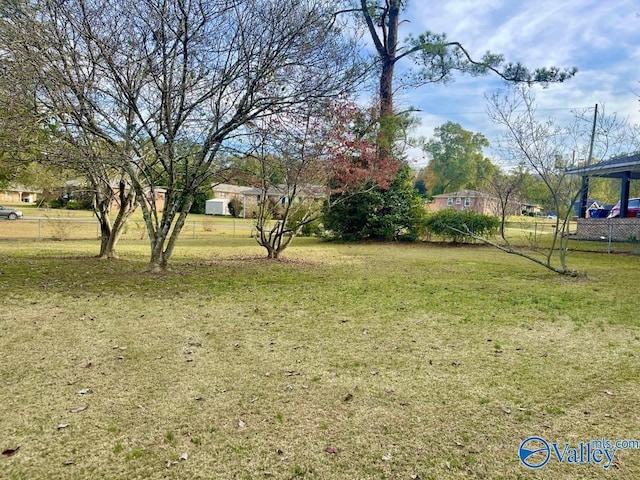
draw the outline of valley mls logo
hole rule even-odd
[[[548,442],[541,437],[533,436],[524,440],[520,445],[518,453],[521,462],[526,468],[537,469],[544,467],[554,456],[558,462],[573,465],[581,464],[600,465],[606,470],[612,465],[617,451],[625,449],[640,449],[640,440],[609,440],[605,438],[578,443],[575,447],[566,442],[561,444]]]
[[[529,437],[521,443],[519,450],[519,457],[521,462],[527,467],[533,469],[537,469],[543,467],[549,460],[551,456],[551,450],[548,443],[540,437]]]

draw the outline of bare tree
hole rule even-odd
[[[514,249],[505,238],[506,246],[493,245],[508,252],[522,256],[561,274],[576,274],[567,267],[569,221],[573,205],[580,192],[580,184],[577,178],[567,173],[567,168],[576,161],[576,143],[577,139],[575,125],[568,126],[559,125],[551,118],[542,121],[537,118],[535,98],[531,90],[524,86],[509,90],[507,94],[494,93],[489,99],[489,116],[495,123],[504,127],[507,131],[501,141],[501,149],[508,151],[541,179],[547,188],[556,215],[555,226],[550,245],[542,259]],[[558,265],[553,261],[557,253]]]
[[[128,218],[135,208],[135,191],[130,187],[127,175],[121,165],[121,159],[131,147],[113,130],[116,124],[104,98],[100,66],[95,59],[99,54],[94,45],[79,35],[67,10],[60,5],[44,2],[18,3],[7,5],[3,13],[2,34],[12,38],[5,45],[5,55],[10,58],[14,72],[19,72],[21,80],[14,83],[13,90],[31,98],[32,117],[38,118],[41,135],[47,138],[46,143],[28,139],[27,151],[32,151],[37,161],[47,166],[55,166],[85,177],[93,197],[93,211],[100,224],[101,240],[99,257],[116,258],[116,245]],[[111,217],[115,205],[118,214]],[[28,161],[23,155],[19,155],[21,161]],[[134,118],[130,109],[128,116]],[[112,122],[101,122],[106,118]]]
[[[179,0],[171,2],[160,0],[43,0],[35,2],[41,11],[39,27],[47,34],[37,34],[40,41],[49,40],[55,51],[46,58],[48,67],[57,74],[50,77],[62,83],[68,110],[57,111],[72,125],[100,139],[119,151],[116,164],[125,172],[138,198],[148,232],[151,250],[149,268],[155,271],[166,268],[197,191],[226,169],[221,152],[236,141],[246,123],[285,111],[296,105],[336,95],[348,89],[361,74],[354,45],[343,40],[334,27],[334,18],[321,0]],[[66,72],[74,74],[65,82],[59,77]],[[163,205],[155,201],[164,194]]]
[[[506,217],[514,212],[514,206],[518,204],[521,199],[521,191],[524,175],[523,167],[516,170],[506,173],[500,171],[491,176],[489,180],[489,189],[498,201],[498,209],[497,213],[500,218],[500,234],[504,242],[508,243],[505,234]]]
[[[322,105],[307,105],[300,108],[297,112],[268,119],[268,123],[261,122],[263,127],[256,130],[254,138],[258,141],[254,153],[258,161],[256,180],[260,194],[256,219],[256,242],[266,249],[268,258],[277,259],[304,227],[321,216],[323,204],[328,198],[328,183],[329,170],[326,158],[331,133],[325,120],[326,112]]]

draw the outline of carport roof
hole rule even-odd
[[[624,178],[628,174],[630,179],[640,179],[640,152],[632,155],[623,157],[619,157],[587,166],[576,167],[568,170],[568,173],[578,175],[611,178]]]

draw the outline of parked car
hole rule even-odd
[[[5,218],[11,220],[15,220],[23,217],[23,213],[19,210],[11,208],[0,206],[0,218]]]
[[[627,212],[626,217],[631,217],[633,218],[640,217],[640,198],[633,198],[629,199]],[[620,213],[620,202],[618,202],[611,210],[607,218],[615,218],[619,217]]]

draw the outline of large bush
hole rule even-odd
[[[471,210],[459,211],[452,209],[445,209],[429,216],[425,223],[426,231],[430,234],[446,241],[450,241],[456,243],[466,242],[474,239],[470,234],[485,238],[494,236],[498,230],[500,223],[498,217],[481,214]]]
[[[424,217],[424,203],[413,185],[411,168],[406,164],[399,172],[392,185],[386,190],[377,187],[365,188],[359,192],[347,195],[343,199],[339,199],[325,212],[324,221],[325,228],[330,231],[334,238],[350,241],[370,239],[383,240],[401,240],[416,241],[420,234]]]
[[[231,199],[228,204],[228,208],[230,215],[234,217],[235,218],[240,218],[242,215],[243,209],[243,205],[242,201],[235,197],[231,198]]]
[[[206,203],[207,199],[214,198],[214,194],[213,190],[209,187],[204,187],[195,194],[193,202],[189,211],[189,213],[196,214],[206,214]]]
[[[323,231],[322,219],[317,216],[318,208],[315,204],[311,212],[309,208],[305,208],[301,206],[291,213],[287,220],[287,228],[292,229],[296,229],[302,222],[303,218],[309,218],[312,220],[303,224],[298,235],[307,237],[310,236],[318,236],[322,235]]]

